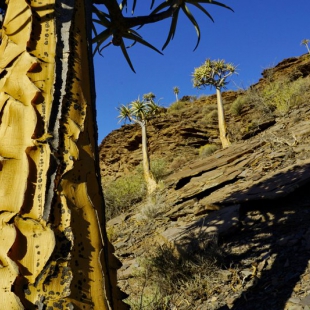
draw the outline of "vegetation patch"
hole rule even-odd
[[[217,276],[218,272],[223,265],[225,256],[224,252],[215,239],[210,239],[207,244],[202,244],[194,251],[190,251],[181,256],[176,254],[174,250],[166,245],[158,246],[153,254],[148,257],[141,260],[140,264],[142,271],[137,273],[134,280],[136,286],[127,301],[130,305],[132,309],[146,309],[150,310],[163,309],[190,309],[196,299],[206,299],[210,296],[217,281]]]
[[[164,210],[165,210],[165,204],[163,196],[158,192],[155,192],[155,193],[148,197],[142,204],[138,213],[137,214],[136,219],[139,221],[151,221],[155,219],[158,215],[160,213]]]
[[[304,102],[305,96],[310,89],[310,80],[308,76],[307,78],[301,78],[292,82],[287,78],[275,81],[270,80],[265,86],[265,87],[259,90],[254,88],[248,89],[242,97],[238,97],[232,105],[231,110],[233,114],[237,115],[245,104],[251,105],[265,116],[276,114],[283,115],[287,114],[292,108]]]
[[[209,156],[219,149],[217,145],[213,144],[207,144],[205,145],[201,147],[200,147],[199,151],[199,155],[200,157],[204,157]]]
[[[153,176],[156,182],[157,183],[164,179],[169,173],[167,161],[163,158],[155,158],[150,160],[150,169]],[[135,168],[136,173],[142,175],[143,173],[143,167],[142,163]]]
[[[215,104],[208,104],[204,106],[202,110],[202,116],[203,114],[202,122],[203,124],[208,125],[209,123],[213,123],[218,121],[217,105]]]
[[[144,180],[141,174],[132,174],[123,176],[116,180],[111,182],[104,187],[104,191],[106,207],[106,216],[107,220],[117,216],[123,212],[126,212],[132,205],[141,201],[145,197],[146,193],[146,185]]]
[[[217,105],[215,104],[207,104],[207,105],[203,107],[203,109],[202,113],[205,114],[209,114],[210,112],[217,111]]]
[[[150,165],[151,171],[157,183],[164,179],[169,173],[168,168],[168,164],[166,160],[162,158],[155,158],[157,159],[152,159]]]
[[[167,112],[170,113],[174,113],[179,112],[183,110],[188,107],[188,105],[191,103],[187,101],[177,101],[173,103],[168,107]]]
[[[237,116],[241,115],[242,109],[247,103],[247,99],[248,100],[246,96],[238,96],[237,98],[232,104],[230,108],[230,111],[232,115]]]

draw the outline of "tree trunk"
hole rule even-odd
[[[222,145],[223,148],[225,148],[231,145],[227,134],[225,117],[223,104],[222,99],[221,92],[219,88],[216,88],[217,99],[218,113],[218,120],[219,126],[220,138]]]
[[[17,309],[128,309],[121,300],[122,296],[116,285],[116,270],[120,264],[112,254],[113,249],[107,239],[105,230],[104,203],[100,179],[97,144],[97,131],[95,117],[95,102],[91,52],[90,31],[91,2],[84,0],[49,0],[43,1],[9,0],[3,27],[3,36],[0,48],[0,263],[0,303],[2,308]]]
[[[143,166],[144,176],[147,186],[147,190],[148,194],[151,194],[155,190],[157,185],[155,180],[150,169],[150,162],[148,154],[147,143],[147,135],[146,122],[144,121],[139,121],[139,123],[142,129],[142,148],[143,162]]]

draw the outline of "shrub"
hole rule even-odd
[[[213,122],[218,120],[218,113],[216,108],[215,110],[213,110],[204,116],[202,120],[203,122],[208,124],[209,123],[213,123]]]
[[[256,88],[252,87],[248,88],[242,96],[242,97],[245,103],[249,106],[253,107],[260,114],[262,118],[269,117],[275,109],[272,107],[267,105],[263,98],[262,99],[261,91]],[[233,113],[232,109],[231,112]]]
[[[158,192],[156,192],[156,193],[146,199],[141,206],[138,214],[137,215],[136,219],[140,221],[146,221],[155,219],[159,213],[165,209],[165,206],[163,196]]]
[[[199,156],[204,157],[208,156],[212,154],[217,150],[218,150],[218,146],[214,144],[207,144],[205,145],[201,147],[200,146],[199,152]]]
[[[161,158],[156,158],[158,159],[152,159],[150,163],[150,165],[151,171],[157,183],[163,179],[164,177],[168,175],[168,170],[167,172],[168,166],[168,165],[165,159]]]
[[[183,101],[179,100],[179,101],[173,103],[168,107],[167,111],[168,113],[179,112],[187,107],[190,103],[189,101]]]
[[[153,175],[155,179],[156,183],[157,183],[170,173],[166,170],[168,170],[168,165],[165,159],[161,158],[155,158],[150,160],[150,168]],[[136,168],[135,171],[138,174],[142,176],[143,174],[143,166],[141,162]]]
[[[282,111],[285,113],[290,109],[295,106],[301,104],[306,93],[308,93],[310,89],[310,81],[309,76],[308,78],[302,79],[302,78],[290,83],[287,82],[282,90],[283,90],[283,100],[277,104],[277,108],[281,113]]]
[[[233,115],[238,116],[240,115],[242,110],[243,106],[245,106],[247,102],[247,97],[245,96],[238,96],[237,98],[232,104],[230,108],[230,111]]]
[[[121,177],[116,180],[111,182],[104,187],[104,191],[106,207],[106,216],[107,220],[108,220],[120,214],[128,209],[131,205],[141,201],[145,197],[146,193],[146,186],[144,180],[142,176],[137,174],[132,174]]]
[[[206,238],[209,241],[204,242],[195,248],[195,251],[188,251],[186,255],[177,255],[174,250],[165,245],[157,247],[153,254],[148,255],[148,257],[141,260],[140,264],[142,271],[136,274],[135,281],[136,289],[141,286],[140,295],[131,294],[128,301],[133,309],[176,309],[176,304],[181,305],[183,302],[187,305],[193,304],[196,299],[200,299],[205,300],[210,297],[210,292],[212,292],[212,288],[218,286],[218,277],[217,273],[224,264],[225,258],[225,254],[223,250],[214,239]]]
[[[205,114],[209,114],[210,112],[217,111],[217,105],[215,104],[208,104],[204,106],[203,109],[202,113]]]
[[[288,79],[281,80],[268,83],[266,87],[260,91],[261,97],[265,105],[276,111],[281,114],[285,114],[293,107],[300,104],[304,95],[310,88],[309,77],[304,79],[299,79],[293,82]]]

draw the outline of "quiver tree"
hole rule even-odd
[[[129,308],[122,300],[124,296],[117,287],[116,271],[121,265],[113,255],[113,247],[108,241],[105,226],[105,208],[101,185],[97,141],[97,128],[95,114],[95,99],[92,51],[92,43],[96,43],[95,52],[110,36],[114,45],[120,46],[129,64],[131,64],[122,39],[127,38],[150,47],[132,28],[172,17],[172,22],[165,46],[170,42],[175,32],[178,15],[181,9],[197,28],[196,24],[186,7],[186,1],[164,1],[149,15],[138,17],[123,17],[128,1],[104,0],[93,1],[104,6],[104,13],[87,0],[50,0],[42,1],[12,0],[0,1],[0,6],[5,12],[2,28],[2,41],[0,47],[0,264],[0,304],[3,309],[109,309],[120,310]],[[107,28],[98,34],[92,24],[92,10],[98,15],[96,22]],[[217,5],[227,7],[217,2],[211,2]],[[92,29],[96,35],[92,41]],[[208,12],[203,8],[204,13],[210,17]]]
[[[223,148],[227,147],[231,144],[228,137],[227,133],[223,102],[222,101],[221,89],[224,88],[228,83],[226,79],[234,73],[236,73],[236,68],[233,64],[227,63],[223,60],[213,60],[207,59],[204,64],[194,70],[193,77],[193,86],[199,89],[207,87],[205,86],[215,87],[217,96],[218,116],[218,120],[220,136],[221,143]]]
[[[305,47],[306,47],[309,54],[310,54],[309,44],[310,40],[309,39],[305,39],[301,41],[301,45],[305,45]]]
[[[145,180],[147,187],[147,191],[150,195],[156,188],[156,182],[150,168],[150,164],[148,148],[147,135],[147,124],[148,120],[154,116],[158,112],[160,107],[154,102],[155,96],[153,93],[148,93],[143,96],[143,100],[138,99],[133,101],[129,104],[123,105],[118,108],[120,121],[124,121],[128,120],[130,122],[136,123],[140,125],[142,133],[142,155],[143,171]]]
[[[0,49],[0,226],[0,308],[15,309],[127,309],[116,286],[116,269],[120,264],[112,254],[112,247],[108,241],[105,231],[104,206],[98,162],[97,131],[95,118],[91,44],[90,9],[89,1],[79,0],[62,2],[9,0],[2,30],[3,34]]]
[[[179,87],[173,87],[173,91],[176,97],[176,101],[178,102],[179,101],[178,96],[180,89],[179,91]]]

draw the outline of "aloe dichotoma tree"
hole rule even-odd
[[[128,62],[132,66],[124,45],[124,37],[149,46],[132,27],[158,21],[172,16],[172,24],[165,45],[173,38],[179,13],[181,9],[198,30],[197,23],[186,7],[187,1],[164,0],[150,15],[138,17],[124,17],[124,9],[128,5],[125,0],[119,5],[116,0],[94,0],[105,13],[101,12],[86,0],[0,0],[0,7],[6,11],[2,27],[2,41],[0,47],[0,264],[0,304],[3,309],[126,309],[122,293],[117,289],[116,272],[121,263],[113,256],[113,247],[108,241],[105,228],[104,201],[101,185],[97,144],[97,129],[95,116],[95,97],[92,55],[92,10],[99,16],[96,21],[107,28],[101,33],[94,31],[95,50],[101,51],[103,42],[112,36],[112,43],[120,46]],[[210,15],[200,4],[209,3],[225,6],[215,1],[192,1],[188,2]]]
[[[157,185],[154,177],[151,171],[150,166],[149,154],[148,150],[147,123],[152,116],[157,113],[159,109],[159,105],[154,102],[155,96],[153,93],[143,95],[143,100],[138,99],[133,101],[127,105],[123,105],[118,108],[119,112],[119,117],[122,122],[128,120],[131,122],[139,124],[141,128],[142,134],[142,159],[144,177],[147,187],[147,191],[149,195],[155,190]]]
[[[305,39],[301,41],[301,45],[305,45],[306,48],[309,54],[310,54],[310,51],[309,46],[310,40],[309,39]]]
[[[233,64],[227,63],[223,60],[213,60],[207,59],[202,65],[194,70],[193,77],[193,83],[194,87],[199,88],[203,88],[207,86],[215,87],[217,96],[218,118],[219,130],[220,134],[220,138],[223,148],[227,147],[231,144],[228,137],[227,133],[223,102],[222,100],[221,89],[225,87],[228,83],[227,78],[236,72],[236,68]]]
[[[179,101],[178,96],[180,90],[179,87],[175,86],[177,87],[173,87],[173,91],[176,97],[176,102],[178,102]]]

